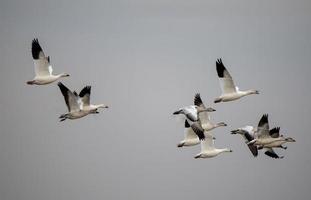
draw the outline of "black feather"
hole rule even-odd
[[[266,151],[265,154],[270,157],[278,159],[279,158],[281,158],[275,153],[270,151]]]
[[[39,43],[37,38],[35,38],[34,40],[33,38],[32,45],[32,53],[33,59],[37,60],[38,58],[39,60],[39,56],[40,52],[44,52],[43,51]]]
[[[274,128],[269,131],[269,135],[274,138],[280,137],[279,136],[280,127],[276,127]]]
[[[80,91],[79,96],[82,97],[87,94],[89,94],[90,96],[91,90],[91,86],[86,86]]]
[[[61,91],[66,103],[67,107],[70,108],[69,104],[68,95],[69,89],[64,85],[60,82],[58,82],[58,85]]]
[[[257,146],[253,145],[254,144],[249,144],[248,147],[253,155],[254,157],[258,156],[258,151]]]
[[[268,114],[264,114],[260,120],[258,124],[258,128],[259,127],[265,126],[263,125],[268,123]]]
[[[219,59],[217,59],[216,64],[217,73],[219,78],[223,78],[224,76],[224,72],[226,69],[222,62],[221,58]]]
[[[199,125],[193,124],[192,123],[191,127],[196,134],[199,138],[200,140],[204,140],[205,139],[204,130],[200,127],[197,126]]]
[[[189,128],[190,126],[190,125],[186,119],[185,121],[185,128]]]
[[[244,135],[245,137],[248,141],[249,142],[253,140],[255,138],[247,132],[245,131]]]
[[[199,106],[201,106],[203,104],[202,100],[200,96],[200,93],[196,93],[194,99],[194,105]]]

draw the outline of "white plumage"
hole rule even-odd
[[[27,81],[27,84],[31,85],[35,84],[36,85],[45,85],[53,82],[61,78],[62,77],[66,77],[70,76],[66,73],[62,73],[57,75],[53,75],[53,69],[50,63],[50,58],[45,56],[45,55],[38,41],[38,39],[34,39],[32,42],[32,56],[34,61],[35,73],[35,77],[32,81]]]

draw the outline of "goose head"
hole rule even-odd
[[[259,94],[259,90],[249,90],[248,89],[247,94]]]
[[[284,141],[289,142],[296,142],[293,138],[289,137],[284,139],[286,140]]]
[[[244,126],[246,127],[239,128],[231,131],[231,134],[239,134],[243,135],[247,132],[248,133],[252,133],[254,132],[254,128],[251,126]]]
[[[67,77],[71,76],[67,73],[63,73],[59,75],[62,77]]]

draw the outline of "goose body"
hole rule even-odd
[[[188,146],[192,146],[196,145],[200,143],[200,141],[198,137],[193,130],[187,120],[185,120],[184,138],[177,146],[179,147]]]
[[[34,61],[35,71],[35,77],[33,80],[27,81],[27,84],[32,85],[45,85],[54,82],[62,77],[67,77],[70,76],[66,73],[62,73],[57,75],[53,75],[53,69],[51,65],[50,64],[50,58],[45,56],[45,55],[38,41],[38,39],[34,39],[32,42],[32,56]]]
[[[248,95],[255,94],[259,94],[259,92],[258,90],[254,90],[240,91],[238,87],[235,86],[232,76],[230,74],[223,64],[221,59],[218,59],[216,62],[216,68],[220,83],[222,91],[222,95],[215,99],[214,103],[224,102],[233,101],[241,98]]]
[[[277,147],[286,149],[286,147],[281,146],[285,143],[290,142],[295,142],[295,140],[294,139],[289,137],[285,138],[282,134],[281,137],[279,133],[280,128],[279,127],[269,130],[268,115],[266,114],[264,115],[263,115],[258,125],[257,138],[256,138],[248,143],[251,144],[253,144],[258,146],[262,148],[270,148]]]
[[[195,96],[194,101],[195,106],[197,106],[197,110],[201,111],[199,112],[198,113],[198,122],[202,128],[206,131],[210,131],[218,127],[224,126],[228,126],[223,122],[222,122],[215,124],[211,122],[210,116],[208,112],[205,111],[207,110],[202,100],[199,93],[198,92]]]
[[[224,148],[220,149],[215,148],[214,143],[214,139],[211,133],[206,131],[201,127],[196,124],[192,124],[191,126],[193,130],[197,135],[201,141],[201,152],[194,157],[195,158],[211,158],[216,156],[222,153],[227,152],[232,152],[232,150],[228,148]]]
[[[258,156],[258,150],[264,148],[265,150],[264,154],[270,157],[278,159],[279,158],[283,158],[283,156],[280,157],[273,149],[272,147],[268,147],[268,146],[258,148],[255,144],[251,143],[248,142],[253,141],[256,136],[256,132],[257,130],[252,126],[244,126],[246,127],[239,128],[230,132],[233,134],[240,134],[244,139],[249,149],[255,158],[256,157]],[[276,128],[274,128],[269,131],[273,132],[275,130],[279,130]]]
[[[94,105],[90,103],[91,87],[92,86],[86,86],[80,91],[79,95],[80,101],[81,99],[82,106],[82,110],[86,112],[94,113],[98,113],[98,109],[103,108],[108,108],[108,106],[107,105],[101,104]]]
[[[208,108],[200,106],[198,106],[199,102],[197,102],[197,93],[194,98],[194,105],[187,106],[182,108],[180,108],[172,114],[175,115],[181,114],[185,115],[186,118],[192,122],[194,122],[198,121],[198,114],[202,112],[212,112],[216,111],[216,110],[210,107]]]
[[[68,109],[68,113],[63,114],[58,118],[62,119],[59,121],[63,121],[67,119],[76,119],[81,118],[91,113],[91,111],[87,110],[83,110],[82,107],[83,106],[79,97],[74,91],[74,93],[71,91],[64,85],[60,82],[59,81],[58,85],[61,91],[65,101]]]

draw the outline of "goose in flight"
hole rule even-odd
[[[250,142],[251,141],[255,138],[255,134],[256,130],[253,126],[246,126],[241,128],[240,128],[231,131],[231,134],[240,134],[244,139],[246,143]],[[283,158],[283,156],[279,157],[273,149],[273,148],[268,147],[266,148],[265,146],[265,155],[266,155],[273,158]],[[258,154],[258,150],[263,148],[258,148],[256,145],[252,144],[247,144],[249,149],[255,158]],[[278,129],[276,128],[274,128],[269,131],[273,132]]]
[[[60,82],[59,81],[58,85],[61,91],[65,101],[68,109],[68,113],[63,114],[59,117],[61,122],[67,119],[77,119],[85,116],[89,114],[92,111],[87,110],[83,110],[83,105],[77,93],[75,92],[70,91],[67,87]]]
[[[57,75],[53,75],[53,70],[51,65],[50,64],[50,60],[49,56],[47,57],[46,57],[39,43],[38,39],[34,39],[32,42],[32,56],[34,61],[35,71],[35,77],[33,80],[27,81],[27,84],[32,85],[45,85],[53,82],[61,78],[62,77],[68,77],[69,75],[70,74],[64,73],[62,73]]]
[[[214,147],[214,141],[213,137],[211,133],[206,131],[201,127],[194,123],[191,126],[193,130],[197,135],[201,141],[201,152],[194,157],[195,158],[211,158],[216,156],[222,153],[227,152],[232,152],[232,150],[228,148],[218,149]]]
[[[231,134],[238,134],[240,135],[244,138],[245,142],[249,142],[253,140],[254,139],[254,135],[255,131],[253,127],[251,126],[246,126],[241,128],[240,128],[231,131]],[[258,150],[256,145],[252,144],[248,144],[248,147],[251,152],[255,158],[256,157],[258,156]]]
[[[184,136],[184,140],[183,140],[179,143],[178,143],[177,147],[189,146],[193,146],[199,144],[200,142],[200,141],[198,137],[191,127],[189,123],[186,118],[185,123]]]
[[[221,122],[216,124],[212,123],[210,119],[210,115],[208,114],[209,113],[204,111],[207,110],[201,98],[199,93],[198,92],[195,96],[194,101],[195,106],[197,106],[197,110],[199,110],[202,112],[198,112],[198,122],[195,123],[199,123],[202,128],[206,131],[209,131],[215,128],[223,126],[227,126],[228,125],[223,122]]]
[[[216,111],[215,109],[211,108],[212,107],[206,108],[204,106],[204,110],[202,107],[198,107],[197,105],[192,105],[188,106],[185,107],[181,108],[180,108],[172,114],[175,115],[181,114],[185,115],[186,118],[193,122],[199,121],[198,120],[198,113],[203,112],[212,112]],[[195,94],[194,100],[194,104],[196,104],[196,96]]]
[[[216,62],[216,68],[220,83],[222,91],[222,95],[214,100],[214,103],[225,102],[236,100],[241,98],[242,97],[253,94],[259,94],[259,92],[258,90],[254,90],[240,91],[238,87],[236,87],[232,78],[228,71],[223,64],[221,59],[218,59]]]
[[[79,96],[80,100],[81,98],[82,108],[83,110],[87,112],[94,113],[99,113],[98,110],[100,108],[108,108],[108,106],[103,104],[100,104],[96,105],[90,104],[90,98],[91,90],[91,86],[86,86],[80,91]]]
[[[268,114],[264,114],[260,120],[258,126],[256,133],[257,133],[257,137],[248,143],[249,144],[253,144],[257,146],[259,146],[259,148],[263,148],[265,147],[269,148],[273,147],[277,147],[285,149],[287,148],[281,145],[287,142],[295,142],[294,138],[287,137],[289,138],[285,138],[282,134],[281,137],[279,133],[280,128],[279,127],[269,130]]]

